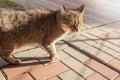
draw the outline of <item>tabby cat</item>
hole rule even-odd
[[[62,9],[61,10],[43,9],[32,10],[18,11],[0,11],[0,57],[12,64],[19,64],[21,60],[15,59],[11,56],[14,49],[25,45],[32,44],[36,43],[42,46],[47,50],[50,55],[50,60],[52,61],[58,58],[55,47],[55,43],[68,33],[71,32],[78,32],[83,22],[83,16],[85,5],[80,6],[79,8],[75,9],[72,10],[68,9],[63,5]]]

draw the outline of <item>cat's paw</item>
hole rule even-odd
[[[13,64],[17,64],[16,65],[21,63],[21,60],[17,59],[16,58]]]
[[[50,56],[51,61],[50,59],[51,63],[52,62],[58,59],[60,57],[57,55],[54,55]]]
[[[14,61],[7,61],[10,63],[14,65],[17,65],[21,63],[21,60],[17,59],[12,60]]]

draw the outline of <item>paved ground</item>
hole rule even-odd
[[[49,58],[48,60],[48,55],[44,49],[39,47],[29,46],[14,51],[14,57],[22,60],[22,63],[19,65],[11,65],[0,59],[0,65],[1,69],[0,74],[0,80],[7,80],[5,79],[12,80],[120,80],[120,29],[119,24],[120,26],[119,16],[116,15],[120,13],[120,11],[119,10],[115,11],[115,8],[120,6],[118,5],[119,1],[117,0],[114,1],[110,0],[107,3],[105,0],[97,1],[99,0],[86,1],[88,0],[81,1],[83,0],[11,0],[25,7],[25,9],[44,8],[48,7],[52,8],[56,8],[59,9],[61,4],[64,4],[70,8],[73,8],[78,6],[82,4],[83,3],[87,5],[86,11],[84,19],[85,19],[85,23],[82,27],[81,32],[77,33],[78,34],[69,35],[64,39],[63,40],[58,42],[57,45],[57,50],[60,57],[60,59],[54,63],[48,64]]]

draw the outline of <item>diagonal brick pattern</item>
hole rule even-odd
[[[119,14],[119,11],[116,11],[116,7],[112,4],[119,6],[119,2],[113,1],[112,0],[108,1],[100,0],[101,1],[96,0],[92,1],[82,0],[29,0],[31,1],[23,0],[11,0],[21,5],[26,9],[34,9],[47,8],[51,8],[60,9],[63,4],[67,6],[69,8],[74,8],[78,7],[83,4],[87,5],[86,6],[86,9],[84,17],[84,23],[82,27],[81,28],[81,32],[74,34],[66,36],[63,40],[58,42],[56,45],[58,53],[60,57],[58,60],[52,63],[49,63],[50,59],[49,60],[49,55],[44,48],[40,47],[30,46],[24,47],[14,51],[15,54],[13,55],[14,57],[22,60],[21,64],[19,65],[11,65],[0,58],[0,68],[1,66],[0,73],[0,80],[7,80],[5,79],[12,80],[97,80],[120,80],[120,31],[120,26],[119,28],[120,22],[120,18],[115,14]]]
[[[10,65],[2,68],[2,69],[5,74],[7,79],[10,80],[18,80],[16,79],[21,80],[27,80],[25,79],[30,80],[35,80],[33,79],[38,80],[45,80],[51,78],[50,80],[58,79],[56,78],[58,77],[52,77],[55,76],[68,70],[69,70],[69,68],[65,66],[65,65],[60,62],[57,62],[49,64],[44,66],[43,64],[40,64],[39,60],[33,59],[25,61],[24,61],[19,65]]]

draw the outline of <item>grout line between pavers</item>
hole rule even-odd
[[[111,40],[114,39],[112,40],[116,39],[120,39],[120,38],[110,38],[106,38],[104,39],[108,41],[107,42],[108,42],[117,46],[120,47],[120,46],[116,44],[111,42],[112,41],[109,41],[111,39]],[[107,33],[109,32],[102,30],[100,30],[106,32]],[[116,32],[119,34],[120,34],[120,33]],[[101,37],[100,39],[102,39]],[[119,35],[119,37],[120,37],[120,36]]]
[[[96,74],[97,73],[104,77],[105,78],[109,80],[110,79],[101,73],[97,71],[85,64],[84,65],[88,67],[94,71],[95,71]],[[103,63],[103,65],[104,65],[104,64]],[[109,67],[108,66],[108,68],[109,68]],[[113,70],[113,69],[112,68],[112,70]],[[93,74],[94,74],[95,73],[93,73]],[[91,75],[92,75],[92,74],[91,73]],[[89,76],[88,75],[88,77],[89,77]]]
[[[119,47],[119,46],[109,41],[106,41],[107,40],[106,39],[99,38],[99,37],[94,35],[90,33],[87,33],[98,38],[102,40],[103,41],[106,40],[104,41],[108,42],[118,47]],[[115,51],[120,53],[120,52],[109,47],[103,44],[105,46],[108,48],[109,48]],[[111,39],[110,37],[109,39]],[[117,39],[118,39],[118,38],[117,37]],[[100,42],[100,44],[101,44],[101,43]]]
[[[81,75],[76,71],[64,63],[65,62],[59,61],[62,63],[69,68],[71,68],[69,69],[73,71],[84,79],[85,77]],[[85,66],[86,66],[86,65],[85,64]]]
[[[30,72],[26,72],[32,77],[33,80],[37,80]]]
[[[63,79],[57,75],[56,76],[61,80]],[[60,74],[59,73],[59,75],[60,75]]]
[[[82,52],[82,53],[91,58],[95,60],[104,65],[117,72],[120,73],[120,71],[117,71],[119,70],[115,68],[109,64],[107,64],[100,59],[95,56],[90,54],[84,50],[82,50],[78,47],[64,40],[63,41],[71,47],[77,50],[78,51]]]
[[[2,69],[1,70],[0,68],[1,72],[6,80],[8,80],[8,77]]]
[[[85,30],[81,30],[81,32],[87,31],[91,30],[96,29],[107,26],[108,25],[114,24],[120,22],[120,21],[114,21],[116,22],[112,22],[103,24],[90,28],[89,28]],[[89,24],[88,23],[88,25],[89,25]],[[91,25],[90,24],[90,26],[91,26]]]
[[[67,58],[71,58],[70,57],[72,58],[76,60],[81,63],[83,63],[83,62],[71,55],[67,52],[63,50],[63,53],[64,51],[67,55],[71,56]],[[91,58],[88,56],[87,56],[87,57]],[[66,57],[65,59],[67,59]]]
[[[99,48],[94,46],[94,44],[93,45],[91,45],[88,43],[84,41],[82,41],[90,46],[94,47],[95,48],[101,51],[101,52],[103,52],[109,55],[109,56],[112,56],[113,58],[117,58],[107,52],[104,51],[100,49]],[[97,43],[97,41],[94,41],[94,39],[91,39],[88,37],[81,34],[81,36],[83,36],[92,41],[93,41]],[[106,45],[102,44],[101,45],[113,50],[114,51],[119,52],[113,49],[108,47]],[[93,36],[97,37],[98,36],[92,35]],[[89,33],[88,33],[89,34]],[[91,34],[90,34],[91,35]],[[98,37],[99,38],[99,37]],[[100,38],[101,39],[101,38]],[[96,40],[96,39],[95,39]],[[99,39],[98,39],[99,40]],[[103,40],[103,39],[102,40]]]

